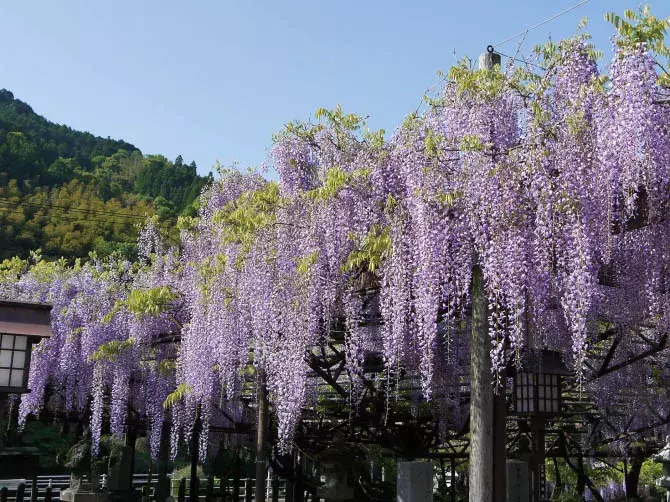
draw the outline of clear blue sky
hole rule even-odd
[[[180,153],[186,161],[195,160],[201,173],[206,173],[217,158],[226,166],[237,160],[242,167],[260,164],[267,156],[272,136],[287,120],[308,118],[318,108],[341,104],[346,111],[370,116],[370,127],[393,130],[418,104],[424,91],[436,81],[436,70],[446,70],[461,56],[477,57],[489,43],[496,43],[571,6],[579,0],[430,0],[329,0],[293,1],[195,0],[24,0],[0,2],[0,88],[7,88],[48,119],[103,136],[126,139],[146,153],[162,153],[172,160]],[[605,11],[639,7],[639,3],[620,0],[594,0],[531,32],[521,50],[527,54],[533,45],[551,36],[554,41],[573,34],[581,17],[588,16],[595,41],[608,57],[611,28],[602,18]],[[651,1],[652,11],[659,16],[670,16],[670,3],[666,0]],[[499,47],[502,53],[514,53],[516,42]]]

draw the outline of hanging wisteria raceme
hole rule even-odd
[[[603,269],[616,270],[618,284],[643,282],[646,301],[627,306],[626,319],[657,319],[666,312],[662,282],[667,266],[666,256],[657,251],[668,235],[666,226],[656,224],[666,208],[659,187],[667,187],[666,169],[668,108],[654,100],[659,91],[645,50],[617,46],[610,87],[605,86],[587,42],[580,38],[563,43],[544,55],[547,72],[539,76],[512,69],[475,71],[461,65],[425,115],[411,115],[388,142],[366,130],[359,117],[319,110],[317,124],[291,124],[277,138],[272,154],[280,183],[260,181],[257,176],[229,173],[209,191],[197,226],[185,234],[185,262],[199,291],[190,295],[192,314],[180,358],[181,378],[191,386],[198,399],[206,399],[217,380],[234,389],[251,363],[264,372],[279,426],[280,442],[289,444],[304,404],[313,346],[343,330],[347,369],[353,381],[363,374],[371,330],[361,329],[363,277],[369,273],[368,286],[378,290],[381,321],[381,352],[390,377],[403,371],[417,374],[424,396],[430,398],[438,381],[443,390],[447,372],[459,373],[448,353],[455,333],[449,327],[468,316],[471,268],[482,266],[490,309],[489,329],[493,342],[493,370],[500,378],[511,357],[529,345],[532,351],[545,346],[569,351],[577,374],[583,375],[583,364],[600,319],[621,319],[620,292],[599,286]],[[615,264],[615,258],[642,246],[651,257],[641,269]],[[656,219],[647,219],[645,234],[628,230],[628,221],[642,210]],[[626,149],[617,148],[625,136],[632,138]]]
[[[30,387],[35,390],[23,397],[20,415],[22,419],[29,413],[38,411],[44,403],[46,387],[50,383],[52,394],[49,405],[55,410],[59,409],[65,412],[84,413],[89,403],[94,364],[90,360],[100,345],[119,338],[124,328],[113,324],[102,324],[101,319],[112,307],[118,297],[110,273],[101,273],[93,266],[70,269],[60,264],[50,264],[41,261],[17,282],[18,298],[51,303],[53,307],[52,314],[52,328],[55,335],[38,346],[31,361]]]
[[[138,268],[125,261],[94,259],[85,264],[76,263],[72,268],[63,261],[51,263],[39,260],[35,264],[23,263],[12,288],[10,298],[27,301],[47,302],[53,306],[51,316],[53,336],[37,345],[33,352],[28,384],[31,392],[23,395],[19,413],[20,423],[24,422],[29,414],[38,413],[45,404],[54,414],[90,419],[93,452],[97,454],[99,441],[105,431],[121,436],[126,430],[126,421],[131,408],[147,419],[152,451],[157,454],[164,419],[163,402],[174,387],[174,375],[169,369],[176,356],[174,345],[160,343],[162,336],[176,333],[184,316],[176,307],[175,297],[168,291],[176,285],[176,277],[169,253],[164,252],[151,265]],[[107,426],[103,422],[106,407],[109,411],[110,422]],[[162,312],[167,305],[174,306],[170,312]]]

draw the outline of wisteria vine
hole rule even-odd
[[[482,268],[488,301],[493,371],[501,385],[507,364],[519,364],[521,351],[546,347],[566,351],[580,380],[586,376],[585,361],[604,326],[624,332],[644,323],[660,330],[668,327],[668,191],[670,179],[670,107],[649,46],[617,38],[609,75],[601,74],[587,37],[581,36],[540,50],[541,75],[520,67],[475,70],[462,63],[451,70],[449,83],[430,101],[426,112],[411,114],[387,141],[383,131],[370,131],[362,118],[337,110],[318,110],[314,123],[291,123],[275,139],[270,161],[280,178],[277,183],[252,172],[222,171],[220,179],[202,193],[199,217],[182,219],[180,249],[168,248],[151,223],[140,238],[141,264],[95,261],[74,267],[39,264],[16,275],[7,296],[53,303],[54,337],[37,347],[30,375],[31,392],[22,401],[21,418],[45,405],[70,412],[89,411],[96,444],[100,436],[103,405],[111,403],[111,433],[122,433],[129,405],[146,414],[153,454],[158,451],[163,423],[170,414],[174,449],[192,430],[196,406],[204,418],[202,445],[215,415],[223,409],[230,420],[251,375],[265,375],[281,446],[289,448],[311,388],[308,383],[313,348],[326,340],[342,340],[352,394],[366,371],[366,356],[381,353],[389,382],[403,372],[418,378],[423,396],[454,412],[448,389],[461,384],[469,343],[452,327],[468,321],[472,267]],[[373,328],[365,326],[364,299],[373,296],[381,321]]]

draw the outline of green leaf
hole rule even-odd
[[[116,340],[107,342],[101,345],[88,359],[92,362],[101,361],[114,362],[122,353],[131,349],[135,344],[135,338],[128,338],[127,340],[121,341]]]
[[[350,253],[345,263],[342,267],[342,271],[350,271],[364,267],[371,272],[375,272],[390,255],[392,248],[392,241],[388,227],[380,227],[375,225],[369,231],[358,248]],[[354,240],[356,240],[356,236],[349,236]]]
[[[186,383],[182,383],[177,386],[177,388],[167,396],[162,406],[167,409],[173,406],[185,397],[193,392],[193,388]]]
[[[164,360],[159,362],[157,369],[160,374],[164,376],[170,376],[174,375],[174,372],[176,368],[176,361],[172,360]]]
[[[136,289],[131,290],[127,298],[123,303],[128,309],[132,313],[139,317],[148,316],[155,316],[170,309],[174,301],[181,296],[179,293],[175,292],[168,286],[160,286],[144,290]]]
[[[255,239],[259,231],[273,224],[276,220],[276,212],[281,202],[279,186],[277,182],[268,182],[262,189],[242,193],[236,200],[229,203],[214,213],[213,222],[221,227],[224,243],[230,244],[234,243],[241,244],[244,249],[248,249]]]
[[[478,136],[472,135],[466,135],[462,137],[460,144],[460,149],[464,151],[484,151],[484,145],[482,141]]]
[[[313,266],[317,263],[319,255],[319,251],[317,250],[304,256],[298,261],[297,271],[298,275],[303,276],[307,275]]]

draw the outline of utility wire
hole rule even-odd
[[[86,217],[82,216],[65,214],[61,215],[47,214],[42,214],[40,215],[33,215],[26,220],[29,221],[36,219],[54,219],[60,221],[83,224],[89,222],[89,223],[104,224],[129,225],[135,225],[140,222],[129,220],[115,220],[113,216],[102,219],[94,217]],[[10,210],[18,206],[14,206],[3,201],[0,201],[0,209]]]
[[[591,0],[582,0],[582,1],[572,6],[567,9],[556,14],[524,30],[519,33],[500,42],[493,45],[496,47],[503,45],[539,27],[554,20],[575,9],[589,2]]]
[[[102,225],[134,225],[135,223],[127,220],[125,221],[120,221],[109,219],[104,220],[93,218],[78,218],[74,216],[58,215],[56,216],[43,214],[45,215],[34,215],[30,218],[26,218],[26,221],[38,221],[42,219],[52,219],[58,222],[64,222],[76,224],[82,224],[92,223]],[[0,209],[11,209],[8,207],[4,206],[0,202]]]
[[[514,61],[537,67],[538,68],[544,70],[542,66],[523,60],[518,59],[514,57],[506,55],[495,50],[498,46],[501,46],[513,40],[525,35],[529,32],[560,17],[577,8],[589,2],[591,0],[583,0],[578,3],[528,28],[515,35],[508,38],[491,46],[494,52]],[[427,89],[424,95],[428,93],[438,85],[444,82],[445,78],[443,76],[439,81]],[[423,99],[419,104],[415,112],[417,114],[423,103]]]
[[[501,56],[509,59],[513,61],[521,63],[535,67],[542,70],[546,70],[546,68],[542,66],[523,59],[520,59],[516,57],[507,55],[498,51],[495,51],[495,53],[500,55]]]
[[[89,214],[100,215],[123,216],[121,217],[134,218],[143,220],[147,219],[143,216],[130,214],[131,213],[126,213],[111,211],[98,210],[94,209],[76,208],[51,204],[34,202],[24,201],[23,200],[15,201],[5,198],[0,197],[0,202],[11,203],[17,205],[26,205],[54,209],[61,209],[70,212],[81,212]]]
[[[48,204],[24,201],[16,201],[0,197],[0,204],[12,205],[17,207],[22,205],[45,209],[59,209],[67,212],[80,213],[84,213],[81,215],[102,216],[107,216],[115,218],[119,218],[134,219],[136,223],[140,223],[146,221],[147,217],[144,216],[112,211],[107,211],[91,209],[77,208],[70,208],[65,206],[61,206],[53,204]],[[175,218],[168,218],[161,221],[176,223]]]

